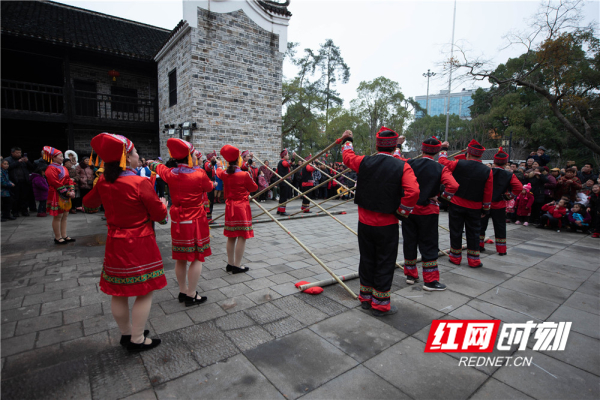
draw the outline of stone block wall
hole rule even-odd
[[[281,146],[281,103],[283,54],[279,52],[279,37],[260,27],[241,10],[228,13],[213,13],[198,7],[198,28],[192,28],[159,62],[159,123],[162,131],[165,124],[178,124],[186,121],[196,122],[198,127],[193,133],[192,143],[205,154],[213,150],[218,150],[225,144],[231,144],[243,150],[249,149],[262,159],[278,159]],[[178,104],[168,108],[168,73],[177,66],[178,92]],[[166,155],[166,141],[170,135],[163,132],[161,136],[161,154]]]

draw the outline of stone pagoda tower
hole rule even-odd
[[[166,142],[169,137],[181,137],[192,142],[204,155],[228,143],[237,146],[242,150],[252,150],[262,159],[277,159],[281,148],[281,130],[282,64],[287,45],[287,28],[291,15],[287,8],[289,1],[284,3],[262,0],[219,0],[207,1],[183,0],[183,19],[171,33],[170,37],[155,56],[158,72],[158,86],[160,145],[161,157],[168,157]]]

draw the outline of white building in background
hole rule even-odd
[[[473,104],[473,100],[471,97],[475,92],[475,90],[467,90],[463,88],[459,93],[450,93],[450,114],[456,114],[462,119],[471,119],[471,115],[469,107]],[[430,116],[445,115],[447,110],[448,90],[441,90],[439,94],[430,94],[429,99],[427,113]],[[427,109],[427,95],[416,96],[415,99],[423,109]],[[419,118],[423,117],[423,112],[416,112],[414,117]]]

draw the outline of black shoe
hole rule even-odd
[[[437,281],[432,281],[434,282],[424,283],[423,288],[424,290],[429,291],[441,291],[446,290],[446,285],[442,284]]]
[[[187,296],[185,293],[180,292],[178,296],[178,299],[180,303],[184,302]]]
[[[54,242],[55,244],[64,245],[68,243],[62,238],[58,239],[58,241],[55,237]]]
[[[372,308],[370,302],[368,302],[364,301],[366,302],[361,302],[361,308],[365,310],[368,310]]]
[[[499,256],[503,256],[507,255],[507,253],[498,253]]]
[[[282,212],[278,215],[284,216],[288,216],[290,215],[286,212]]]
[[[372,309],[371,312],[373,316],[378,317],[382,317],[390,315],[392,315],[398,312],[398,308],[394,305],[391,305],[390,310],[385,312],[376,309]]]
[[[414,277],[407,275],[406,276],[406,283],[410,285],[417,283],[419,281],[419,277]]]
[[[130,341],[127,345],[127,350],[131,353],[136,353],[144,351],[149,350],[160,345],[161,341],[161,339],[150,339],[153,341],[149,344],[142,343],[138,344],[131,342]]]
[[[227,264],[226,268],[226,272],[231,272],[234,267],[235,266],[233,266],[229,264]]]
[[[71,239],[68,235],[67,237],[62,238],[66,241],[64,242],[74,242],[77,240],[72,238]]]
[[[231,270],[232,274],[245,273],[249,271],[249,267],[242,267],[242,268],[234,266],[229,266],[231,267],[230,272]]]
[[[185,301],[185,306],[187,307],[201,304],[207,301],[207,297],[201,295],[199,299],[197,290],[194,296],[195,297],[186,296]]]
[[[29,212],[25,211],[27,212],[23,212],[22,215],[23,217],[27,217],[30,216]]]
[[[124,347],[125,347],[130,343],[131,339],[131,335],[122,335],[120,341],[120,345]],[[144,338],[149,334],[149,330],[144,330],[144,334],[143,332]]]
[[[479,249],[480,252],[485,252],[486,251],[485,247],[480,246]]]

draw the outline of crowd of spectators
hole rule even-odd
[[[544,147],[540,147],[536,152],[532,152],[525,162],[507,164],[506,169],[511,170],[524,186],[523,192],[507,204],[507,221],[525,225],[534,224],[540,229],[549,228],[559,231],[563,229],[575,232],[591,233],[595,238],[600,237],[600,213],[598,196],[600,192],[600,182],[599,175],[594,172],[594,165],[590,162],[586,162],[579,168],[574,161],[569,161],[562,167],[549,168],[551,161]]]

